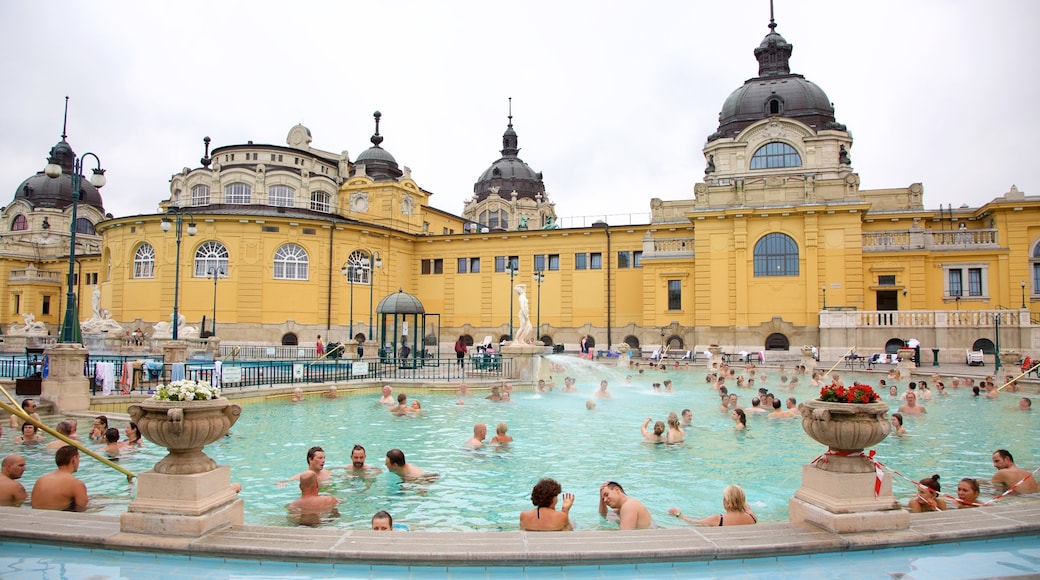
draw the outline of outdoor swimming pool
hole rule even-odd
[[[495,403],[483,399],[484,392],[474,391],[461,406],[451,393],[409,393],[422,401],[425,411],[421,417],[393,417],[377,403],[378,393],[350,394],[331,401],[314,395],[295,405],[286,398],[247,404],[230,437],[206,448],[218,463],[231,465],[233,480],[242,483],[246,524],[287,526],[284,505],[299,495],[294,485],[279,488],[275,484],[304,469],[306,449],[317,444],[327,450],[327,467],[346,465],[355,442],[368,448],[368,463],[384,470],[373,479],[338,479],[325,490],[344,501],[330,527],[365,528],[372,513],[384,508],[413,530],[444,531],[517,530],[517,512],[530,507],[529,494],[534,483],[543,476],[552,476],[577,497],[572,513],[577,530],[613,526],[601,523],[597,510],[599,484],[610,479],[620,482],[629,494],[644,501],[661,527],[686,526],[665,513],[669,506],[680,506],[685,514],[703,517],[721,510],[721,490],[730,483],[742,484],[760,521],[786,521],[787,502],[801,483],[801,467],[825,450],[805,435],[798,419],[774,420],[752,415],[747,432],[735,432],[729,414],[719,411],[717,394],[704,382],[705,370],[651,371],[625,385],[625,372],[565,356],[569,374],[578,378],[579,393],[561,393],[563,374],[555,375],[556,391],[541,396],[529,391],[515,392],[511,402]],[[878,460],[916,480],[939,472],[945,492],[953,493],[961,476],[991,477],[991,452],[998,448],[1010,449],[1019,465],[1032,468],[1040,461],[1038,415],[1014,410],[1019,395],[1004,393],[997,401],[975,400],[963,388],[928,404],[929,415],[907,419],[908,437],[889,437],[877,447]],[[88,484],[94,508],[112,514],[123,513],[133,493],[121,475],[92,461],[83,460],[80,475]],[[692,408],[695,420],[684,444],[671,446],[644,445],[638,428],[647,416],[662,421],[669,412]],[[441,475],[431,484],[403,484],[382,465],[386,450],[402,448],[410,462]],[[489,439],[497,422],[506,421],[515,440],[509,447],[466,450],[461,447],[477,421],[489,424]],[[50,454],[38,449],[20,450],[28,457],[25,487],[54,466]],[[121,460],[130,470],[144,471],[165,454],[147,442],[143,450]],[[804,384],[791,393],[780,387],[774,368],[764,384],[781,397],[813,398],[819,391]],[[585,405],[603,377],[609,381],[613,399],[596,399],[597,410],[587,411]],[[674,380],[676,392],[654,394],[649,383]],[[906,482],[895,480],[894,494],[905,503],[913,493]],[[2,446],[5,453],[16,449],[11,433],[5,433]],[[746,406],[752,394],[748,389],[734,389]],[[871,385],[883,375],[869,375]]]

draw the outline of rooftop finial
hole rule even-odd
[[[375,134],[370,138],[374,146],[379,147],[380,143],[383,141],[383,137],[379,135],[379,126],[381,115],[380,111],[376,110],[373,115],[375,119]]]
[[[210,137],[205,136],[203,140],[205,149],[204,150],[204,155],[200,161],[203,167],[208,168],[211,164],[212,160],[209,154],[209,148],[211,141]]]
[[[68,110],[69,96],[65,96],[65,105],[63,123],[63,131],[61,136],[62,140],[66,140],[67,134],[67,116]]]
[[[770,22],[768,26],[771,31],[775,31],[776,25],[774,17],[774,11],[773,0],[770,0]]]
[[[511,102],[511,97],[509,97],[508,100],[508,127],[512,127],[512,123]]]

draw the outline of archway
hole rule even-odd
[[[638,338],[633,335],[629,335],[625,337],[623,342],[629,345],[630,348],[634,350],[640,350],[640,342]]]
[[[765,340],[764,346],[767,351],[788,351],[790,347],[789,340],[787,336],[781,333],[772,333]]]
[[[554,343],[552,339],[549,335],[544,335],[540,337],[540,341],[542,342],[544,346],[553,346]]]
[[[680,336],[676,335],[670,335],[665,342],[666,348],[669,349],[684,350],[684,341]]]
[[[500,335],[498,342],[501,344],[510,342],[511,340],[510,336],[508,334],[507,334]]]
[[[297,335],[294,333],[287,333],[282,336],[281,341],[282,346],[298,346],[299,343]]]
[[[906,344],[904,340],[897,338],[891,338],[886,342],[885,349],[886,354],[897,354],[900,348],[904,348]]]
[[[986,338],[980,338],[974,342],[972,347],[972,351],[977,351],[982,350],[984,354],[989,355],[993,355],[995,352],[995,345],[990,339]]]

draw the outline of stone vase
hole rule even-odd
[[[226,434],[241,414],[241,408],[224,397],[210,400],[194,401],[162,401],[146,400],[130,406],[127,412],[138,426],[143,437],[152,442],[168,449],[169,453],[153,467],[153,471],[160,474],[187,475],[207,472],[216,469],[216,462],[203,452],[204,446],[218,440]]]
[[[884,440],[891,431],[891,425],[886,416],[890,406],[884,402],[866,403],[868,404],[826,402],[817,399],[807,401],[800,406],[803,429],[811,438],[824,445],[832,452],[840,456],[845,456],[862,452],[865,448],[872,447]]]
[[[1022,362],[1022,356],[1019,351],[1010,349],[1000,351],[999,356],[1002,366],[1010,368],[1018,367]]]

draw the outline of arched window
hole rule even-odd
[[[782,233],[771,233],[763,237],[754,246],[754,276],[799,276],[799,257],[797,245],[791,237]]]
[[[89,219],[85,218],[77,218],[76,223],[76,232],[79,234],[83,234],[94,235],[95,233],[94,225]]]
[[[27,219],[25,215],[19,214],[13,220],[11,226],[11,231],[19,231],[28,229],[28,223]]]
[[[310,210],[326,213],[330,212],[330,194],[325,192],[317,191],[311,192]]]
[[[142,243],[137,249],[134,257],[133,278],[137,279],[154,278],[155,253],[154,249],[149,243]]]
[[[371,257],[368,252],[360,250],[354,250],[348,257],[346,266],[348,267],[348,276],[352,279],[354,284],[370,284],[371,280]]]
[[[759,169],[769,169],[791,167],[798,167],[802,165],[802,161],[797,151],[791,146],[785,143],[779,142],[773,142],[762,146],[753,155],[751,161],[750,169],[754,170]]]
[[[198,249],[195,254],[194,263],[194,277],[201,278],[206,278],[211,276],[211,272],[223,273],[222,276],[226,276],[228,272],[229,253],[224,245],[215,241],[205,241]]]
[[[210,201],[210,190],[209,186],[200,184],[192,187],[191,206],[200,206],[209,205]]]
[[[225,203],[230,204],[251,204],[251,186],[241,182],[236,182],[226,186],[224,191]]]
[[[788,337],[781,333],[771,333],[766,339],[764,346],[767,351],[774,351],[778,350],[785,351],[789,350],[790,345]]]
[[[295,190],[291,187],[284,185],[274,185],[269,188],[268,193],[268,204],[272,206],[281,207],[293,207],[295,203]]]
[[[282,280],[306,280],[308,277],[308,256],[305,250],[301,247],[295,244],[287,244],[282,246],[275,252],[274,261],[274,278]]]
[[[768,113],[771,115],[779,115],[782,111],[782,102],[777,98],[772,98],[767,102]]]

